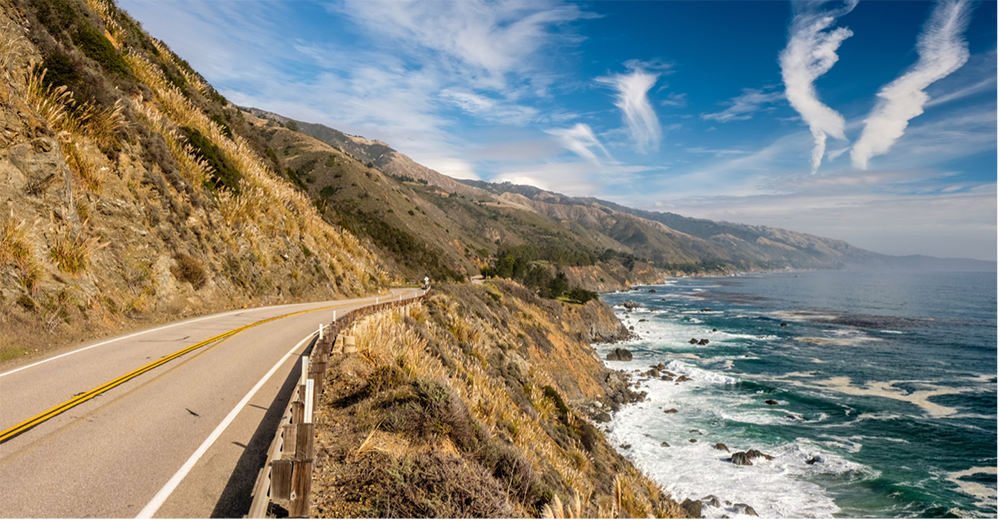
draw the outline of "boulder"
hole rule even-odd
[[[613,361],[632,361],[632,356],[631,352],[625,349],[616,348],[606,356],[606,360]]]
[[[698,343],[698,339],[693,338],[688,341],[688,343],[693,345]]]
[[[665,410],[664,409],[664,413],[669,414],[674,414],[678,413],[678,410],[674,408],[669,409]]]
[[[680,375],[676,380],[676,382],[683,382],[693,380],[685,375]]]
[[[727,446],[723,443],[715,443],[714,448],[718,450],[723,450],[727,452],[731,452],[730,451]]]
[[[772,399],[767,399],[769,400],[765,400],[765,404],[772,405],[778,405],[778,403],[777,401]]]
[[[712,312],[712,309],[708,308],[704,308],[700,311],[703,312]]]
[[[810,465],[813,465],[817,463],[823,463],[824,459],[820,456],[813,456],[813,457],[807,460],[806,463]]]
[[[609,413],[602,411],[596,415],[594,419],[599,423],[606,423],[611,421],[611,417]]]
[[[620,445],[621,450],[622,449],[627,450],[631,448],[631,445],[629,444],[624,444]]]
[[[786,323],[782,323],[781,322],[780,327],[787,327],[787,324]]]
[[[661,380],[668,381],[673,381],[673,378],[669,376],[665,375],[661,375]]]
[[[737,452],[730,455],[729,461],[737,465],[752,466],[752,462],[750,456],[749,458],[746,452]]]
[[[767,460],[771,460],[772,456],[763,453],[755,449],[751,449],[745,452],[749,458],[758,458],[762,457]]]
[[[652,289],[648,290],[648,293],[656,293],[656,290],[655,289]]]
[[[756,517],[759,517],[755,510],[750,506],[746,504],[741,503],[733,504],[733,508],[739,513],[744,515],[748,515]]]
[[[697,345],[701,345],[701,346],[710,344],[708,339],[700,339],[702,340],[698,341]]]
[[[662,442],[661,445],[661,447],[665,447],[669,448],[670,447],[669,443],[665,442]]]
[[[702,514],[702,508],[703,506],[701,502],[697,500],[685,499],[680,505],[688,514],[690,518],[700,518]]]
[[[701,499],[702,504],[712,506],[717,508],[721,508],[721,503],[719,499],[713,495],[709,495]]]
[[[622,305],[625,309],[631,311],[639,308],[640,306],[637,302],[631,301],[627,301],[629,302],[623,302]]]
[[[713,332],[717,332],[717,329],[715,328],[712,329]]]
[[[693,439],[689,439],[689,442],[692,443],[697,443],[697,439],[691,438]]]

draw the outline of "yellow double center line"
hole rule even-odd
[[[70,400],[47,411],[10,428],[0,433],[0,444],[27,431],[43,422],[122,384],[140,375],[188,353],[212,343],[229,337],[247,329],[273,321],[301,314],[339,307],[339,305],[335,305],[292,313],[274,317],[237,328],[188,347],[100,386],[90,391],[77,396]]]

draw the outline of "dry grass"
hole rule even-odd
[[[655,483],[632,467],[618,473],[615,483],[607,472],[617,457],[588,422],[557,403],[561,402],[554,377],[534,361],[530,364],[524,389],[531,414],[516,403],[503,379],[497,377],[497,345],[516,345],[519,341],[517,320],[496,320],[480,317],[475,304],[441,294],[427,301],[363,318],[353,325],[361,356],[373,367],[394,368],[407,378],[424,378],[443,383],[468,406],[468,411],[491,439],[503,439],[534,476],[548,476],[558,482],[545,509],[541,504],[522,502],[531,494],[508,492],[506,499],[519,515],[575,518],[586,517],[685,517],[687,513],[667,497]],[[360,435],[358,454],[377,452],[386,427],[372,428],[384,412],[376,403],[363,403],[355,414],[365,417],[368,426]],[[530,303],[519,303],[514,299],[505,299],[514,317],[525,318],[534,327],[551,327],[548,313]],[[433,444],[434,450],[462,452],[463,443],[449,445],[447,436]],[[411,440],[408,445],[398,444],[390,445],[394,455],[423,450]],[[402,388],[384,398],[390,402],[405,400],[411,391]],[[552,487],[552,481],[546,481],[542,488]]]
[[[71,275],[76,275],[88,267],[92,253],[109,245],[111,242],[99,243],[99,237],[88,237],[85,232],[88,223],[84,223],[79,230],[75,232],[63,226],[57,233],[52,245],[49,250],[49,259],[62,271]]]

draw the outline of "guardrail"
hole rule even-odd
[[[273,441],[268,451],[265,466],[260,470],[253,492],[253,499],[247,518],[266,518],[272,505],[286,509],[288,517],[308,517],[314,456],[315,427],[313,421],[315,406],[322,394],[330,356],[336,353],[350,354],[356,352],[354,337],[341,334],[354,320],[379,311],[420,301],[428,295],[428,290],[419,296],[407,299],[393,299],[367,306],[349,312],[338,318],[334,311],[333,322],[326,326],[321,324],[310,355],[301,358],[302,370],[299,383],[283,415]]]

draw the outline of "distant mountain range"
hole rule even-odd
[[[892,256],[871,252],[842,241],[777,228],[697,219],[670,213],[644,211],[589,197],[570,197],[529,186],[454,179],[419,164],[382,142],[349,135],[319,124],[298,121],[255,108],[242,109],[263,120],[271,120],[329,147],[324,153],[342,152],[366,167],[387,175],[424,205],[420,208],[435,207],[438,226],[443,226],[452,237],[441,237],[442,228],[401,222],[396,226],[428,244],[443,264],[460,273],[474,274],[475,268],[463,251],[456,255],[451,247],[440,247],[460,235],[462,243],[493,254],[498,244],[553,243],[552,237],[519,233],[518,229],[538,227],[538,217],[544,217],[545,229],[560,236],[563,246],[576,250],[600,251],[608,248],[633,255],[668,273],[705,273],[789,269],[887,269],[978,271],[996,271],[996,263],[969,259],[946,259],[924,256]],[[329,177],[333,169],[312,161],[308,174],[317,180],[308,188],[312,194],[342,207],[348,201],[335,196],[321,196],[325,187],[337,188],[343,178]],[[370,198],[361,205],[356,198],[352,203],[364,212],[387,213],[394,208],[391,198]],[[370,192],[377,191],[370,176],[350,181]],[[287,164],[299,164],[295,154],[282,157]],[[483,209],[503,213],[503,221]],[[488,256],[481,256],[478,265],[488,262]]]

